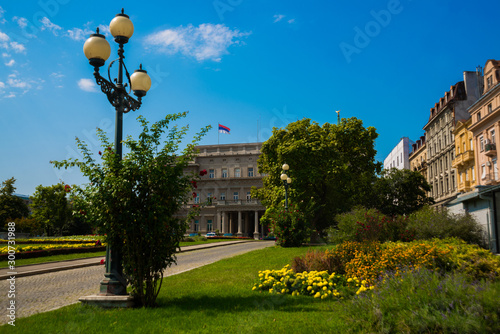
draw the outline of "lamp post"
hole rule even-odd
[[[283,182],[283,184],[285,188],[285,210],[288,210],[288,190],[289,184],[293,183],[292,182],[292,179],[286,174],[289,169],[289,165],[285,163],[284,165],[283,163],[282,169],[283,171],[280,177],[280,178]]]
[[[142,65],[130,76],[124,62],[124,45],[128,42],[134,31],[134,27],[128,15],[124,14],[124,9],[110,22],[110,31],[115,41],[119,45],[118,52],[118,58],[112,61],[108,67],[108,80],[99,74],[99,68],[104,65],[111,52],[111,48],[104,35],[99,33],[99,28],[86,41],[83,48],[85,55],[94,69],[94,77],[102,92],[106,94],[108,100],[116,111],[115,134],[115,152],[121,161],[122,156],[123,114],[140,108],[144,96],[151,87],[151,80],[146,71],[142,69]],[[105,277],[101,282],[99,295],[114,296],[126,295],[126,282],[123,276],[120,253],[110,247],[108,242],[106,253],[106,270]],[[118,60],[118,76],[112,81],[110,73],[112,65]],[[132,90],[137,99],[133,98],[130,94]],[[124,73],[128,82],[124,84]],[[130,85],[128,92],[126,87]]]

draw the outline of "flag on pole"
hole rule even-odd
[[[218,127],[219,127],[219,131],[217,132],[221,133],[230,134],[230,128],[227,127],[223,125],[219,124]]]

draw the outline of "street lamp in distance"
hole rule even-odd
[[[283,184],[285,188],[285,210],[288,210],[288,188],[291,183],[292,183],[292,179],[286,174],[289,169],[289,165],[285,163],[284,165],[283,163],[282,169],[283,171],[280,177],[280,178],[283,182]]]

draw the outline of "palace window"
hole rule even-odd
[[[209,178],[215,178],[215,170],[213,169],[209,169]]]
[[[213,229],[213,224],[212,220],[207,220],[207,231],[212,231]]]
[[[239,193],[238,192],[234,192],[233,195],[233,197],[234,201],[238,201],[239,199]]]
[[[251,200],[251,192],[247,192],[246,196],[247,202],[250,202]]]
[[[195,232],[199,231],[199,220],[195,220],[194,223],[194,230]]]
[[[234,173],[235,173],[235,177],[241,177],[241,169],[239,168],[235,168]]]
[[[227,178],[228,176],[228,172],[226,168],[223,168],[222,171],[222,178]]]
[[[254,175],[254,171],[252,167],[249,167],[248,170],[248,177],[253,177]]]
[[[220,196],[220,200],[225,200],[226,198],[225,193],[221,193]]]

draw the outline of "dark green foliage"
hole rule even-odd
[[[403,169],[392,168],[392,169],[382,171],[381,176],[375,183],[374,188],[375,202],[373,205],[383,213],[388,216],[403,215],[408,215],[418,210],[424,206],[429,205],[434,203],[433,199],[428,197],[427,194],[431,189],[424,176],[419,172]]]
[[[443,276],[430,270],[423,269],[419,271],[403,273],[402,277],[394,277],[379,283],[373,293],[368,296],[361,295],[348,304],[342,317],[351,324],[350,332],[355,333],[484,333],[500,333],[500,310],[498,306],[498,300],[500,296],[500,282],[493,283],[488,281],[470,282],[465,275],[456,273]]]
[[[280,177],[282,165],[286,163],[290,166],[289,175],[293,181],[289,189],[289,202],[297,205],[310,222],[313,229],[321,232],[326,228],[334,224],[335,215],[350,210],[354,205],[365,203],[371,198],[372,185],[380,168],[380,164],[375,162],[374,142],[378,135],[373,127],[365,128],[359,118],[342,119],[339,125],[326,123],[322,126],[307,119],[291,123],[284,129],[274,128],[272,136],[263,144],[262,151],[258,161],[259,172],[267,174],[263,181],[265,186],[260,189],[252,189],[252,196],[260,199],[265,206],[280,208],[284,199],[284,188]]]
[[[138,119],[143,129],[137,141],[130,137],[123,141],[127,153],[121,161],[115,153],[110,142],[102,130],[98,129],[97,133],[102,143],[103,152],[99,152],[99,160],[95,159],[84,142],[77,139],[78,146],[83,154],[84,161],[73,160],[53,163],[58,167],[78,166],[82,173],[89,178],[90,183],[82,188],[74,187],[73,198],[76,214],[94,224],[98,233],[107,235],[106,241],[123,256],[123,270],[128,279],[137,303],[143,306],[154,307],[156,298],[160,290],[164,270],[176,261],[175,254],[187,227],[186,221],[173,216],[186,201],[193,187],[191,182],[198,176],[184,174],[184,169],[197,153],[195,146],[210,127],[203,129],[183,151],[181,155],[177,155],[181,141],[188,130],[188,126],[180,128],[174,126],[169,129],[170,123],[186,116],[187,112],[168,116],[149,127],[147,122],[141,115]],[[169,130],[163,142],[161,137],[167,129]]]
[[[469,214],[451,214],[447,209],[443,208],[438,210],[430,207],[425,207],[420,210],[410,215],[408,219],[408,227],[415,231],[415,239],[423,239],[457,237],[469,243],[479,245],[484,248],[488,247],[483,229],[477,221]]]
[[[32,201],[31,207],[32,211],[32,217],[42,225],[47,236],[50,236],[55,234],[62,235],[63,228],[71,217],[71,212],[68,204],[67,195],[70,186],[60,183],[52,186],[44,186],[40,185],[36,187],[35,193],[30,197]]]
[[[2,182],[2,186],[0,189],[0,227],[3,227],[8,220],[11,221],[17,218],[27,217],[29,214],[29,210],[27,206],[22,199],[14,195],[15,188],[14,185],[16,179],[13,177]]]
[[[290,205],[288,209],[276,209],[272,208],[265,212],[268,217],[270,224],[270,230],[277,239],[276,243],[283,247],[298,247],[305,243],[309,233],[310,227],[303,213],[299,209],[297,205]]]

